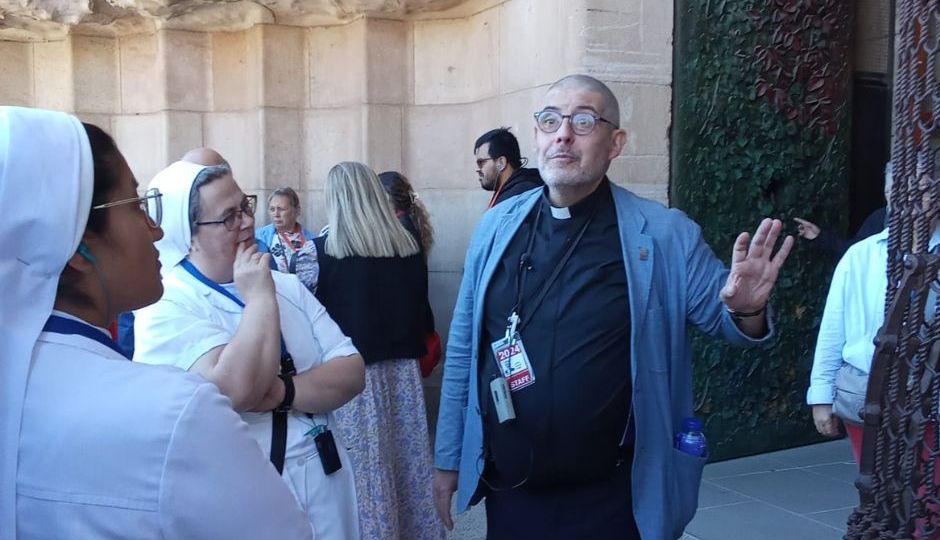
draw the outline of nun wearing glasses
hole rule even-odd
[[[342,439],[334,430],[333,411],[363,391],[365,364],[354,345],[296,276],[269,269],[270,254],[259,254],[254,235],[255,199],[244,194],[226,167],[177,162],[158,174],[150,184],[163,192],[163,238],[156,243],[162,265],[164,296],[155,304],[136,312],[135,361],[169,365],[202,375],[231,399],[231,407],[241,415],[258,445],[267,455],[307,515],[319,540],[342,540],[360,538],[353,468]]]
[[[0,539],[90,538],[135,539],[190,538],[312,538],[312,530],[299,507],[272,470],[245,427],[215,387],[196,376],[178,370],[134,364],[123,356],[104,328],[119,313],[155,302],[162,293],[155,241],[160,239],[160,193],[154,189],[138,197],[136,180],[110,137],[98,128],[61,113],[0,106],[0,252],[0,281],[5,285],[0,310],[0,498]],[[41,201],[40,210],[24,201]]]

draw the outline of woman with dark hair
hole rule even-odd
[[[393,205],[396,215],[401,223],[415,238],[419,242],[426,260],[434,243],[433,230],[427,210],[414,191],[408,179],[400,173],[395,171],[387,171],[377,175]]]
[[[270,252],[278,271],[297,275],[311,293],[316,291],[319,269],[317,259],[317,252],[313,242],[314,234],[302,227],[298,220],[301,213],[300,198],[291,187],[283,187],[272,192],[268,199],[268,213],[271,219],[271,223],[255,230],[255,236],[261,250]]]
[[[433,235],[433,230],[427,210],[419,199],[407,178],[401,173],[394,171],[387,171],[378,175],[379,179],[388,195],[399,221],[420,245],[426,262],[434,242]],[[419,359],[420,370],[423,377],[429,377],[442,358],[442,350],[440,337],[436,331],[433,313],[429,303],[425,297],[425,309],[428,332],[426,339],[427,353]]]
[[[154,242],[162,237],[160,193],[152,190],[138,197],[136,180],[111,138],[98,128],[61,113],[0,106],[0,274],[5,296],[0,306],[0,343],[5,344],[0,370],[0,526],[4,538],[311,538],[310,528],[286,487],[278,480],[235,413],[213,385],[180,371],[139,365],[127,361],[104,328],[117,314],[155,302],[163,292]]]
[[[401,540],[443,539],[444,531],[436,516],[431,495],[431,456],[423,390],[416,360],[425,353],[425,338],[429,330],[427,316],[427,267],[419,244],[397,220],[390,200],[374,172],[362,163],[343,162],[330,169],[325,189],[329,234],[315,240],[320,256],[320,280],[316,296],[358,349],[366,362],[365,388],[362,394],[337,411],[340,429],[350,447],[349,452],[355,464],[361,533],[364,539]]]

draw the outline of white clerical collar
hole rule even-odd
[[[568,207],[562,207],[560,208],[549,205],[551,212],[552,217],[556,219],[562,220],[571,219],[571,213]]]

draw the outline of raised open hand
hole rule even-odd
[[[777,253],[773,256],[773,251],[782,229],[782,222],[776,219],[764,218],[760,224],[752,239],[749,233],[743,232],[736,239],[732,255],[730,273],[726,283],[720,293],[720,297],[727,307],[735,312],[752,313],[763,309],[776,282],[781,267],[789,254],[795,239],[791,236],[786,237]]]

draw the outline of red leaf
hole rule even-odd
[[[767,93],[769,89],[769,84],[762,81],[760,81],[755,84],[756,94],[759,97],[764,97]]]

